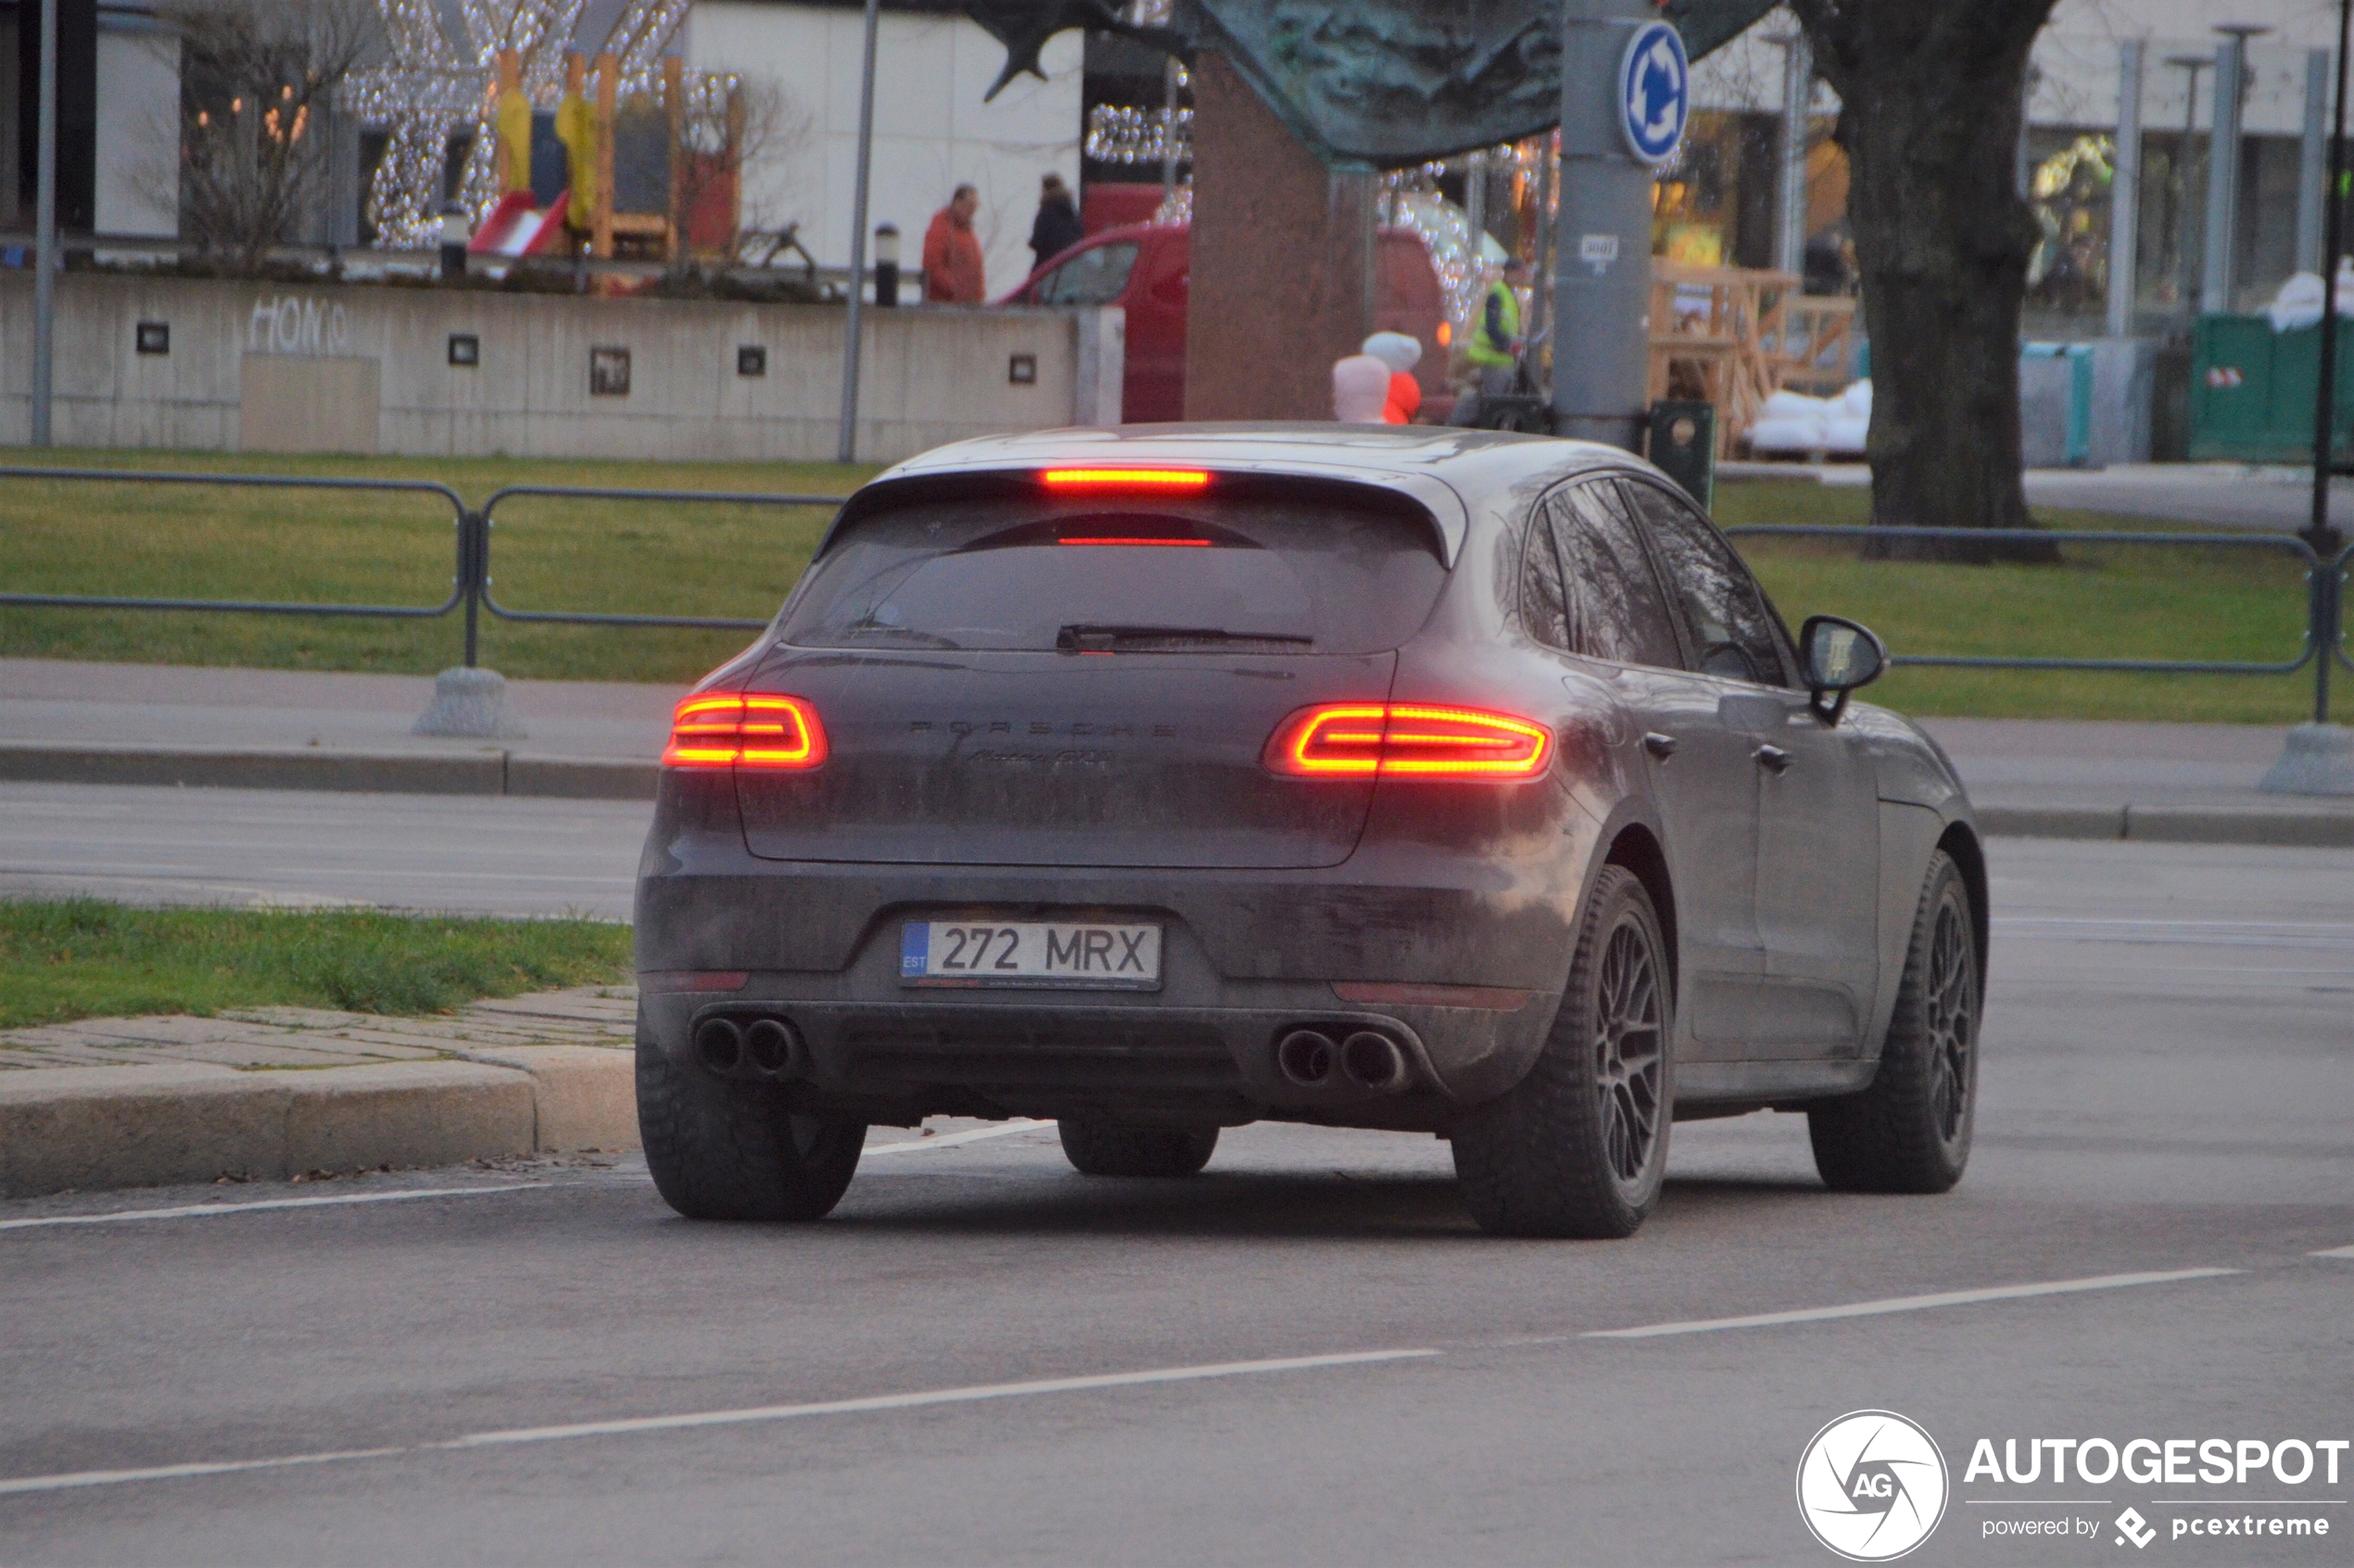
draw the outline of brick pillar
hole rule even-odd
[[[1189,420],[1332,419],[1331,365],[1355,351],[1372,329],[1374,176],[1333,171],[1290,133],[1221,56],[1205,50],[1194,70],[1194,173],[1184,416]]]

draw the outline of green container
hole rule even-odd
[[[1713,508],[1716,410],[1704,400],[1663,400],[1652,405],[1648,424],[1648,460],[1685,489],[1705,511]]]
[[[2278,334],[2265,316],[2218,315],[2200,316],[2194,325],[2190,374],[2188,457],[2194,461],[2216,460],[2310,464],[2312,456],[2314,402],[2318,386],[2321,336],[2319,325]],[[2354,455],[2354,319],[2340,318],[2336,357],[2332,467],[2345,468]]]

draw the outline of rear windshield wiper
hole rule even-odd
[[[1060,651],[1106,651],[1138,643],[1183,644],[1271,643],[1303,646],[1313,645],[1313,637],[1296,634],[1234,632],[1221,628],[1126,625],[1073,624],[1059,627],[1055,645]]]

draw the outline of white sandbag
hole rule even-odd
[[[1761,410],[1761,420],[1793,419],[1819,419],[1829,411],[1828,400],[1788,390],[1777,390],[1766,398]]]
[[[2323,287],[2320,275],[2310,272],[2297,272],[2283,284],[2274,299],[2262,310],[2277,334],[2317,325],[2324,310]]]
[[[1860,455],[1865,451],[1869,422],[1868,416],[1839,411],[1825,421],[1823,449],[1829,453],[1842,455]]]
[[[1764,417],[1753,424],[1747,434],[1751,449],[1757,452],[1808,452],[1823,449],[1826,444],[1826,419],[1818,413]]]
[[[1834,414],[1841,412],[1868,419],[1872,403],[1872,386],[1868,377],[1851,384],[1835,400]]]

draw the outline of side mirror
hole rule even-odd
[[[1840,617],[1818,615],[1808,618],[1802,626],[1800,638],[1802,661],[1816,713],[1827,722],[1836,723],[1852,691],[1879,678],[1888,666],[1885,647],[1873,632],[1858,624]]]

